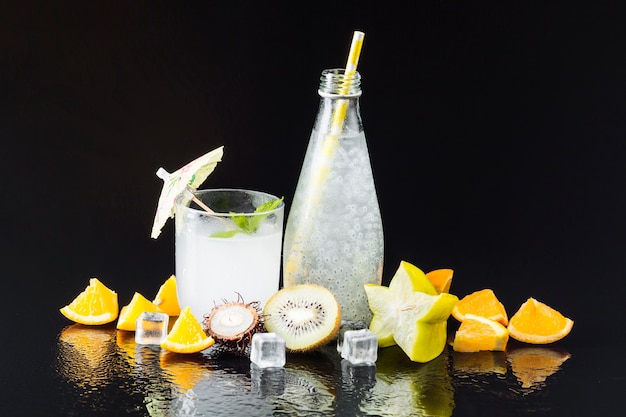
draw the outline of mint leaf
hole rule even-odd
[[[230,212],[232,221],[238,229],[217,232],[212,234],[208,237],[223,238],[229,238],[238,233],[254,234],[265,219],[270,215],[268,214],[257,216],[244,216],[243,213]],[[273,210],[279,206],[285,198],[281,197],[280,199],[268,201],[262,204],[255,209],[254,213],[260,213]]]
[[[231,218],[236,225],[240,228],[242,232],[249,234],[255,233],[259,227],[263,222],[269,215],[269,214],[257,216],[237,216],[236,213],[230,213],[235,215]],[[262,204],[255,209],[255,213],[260,213],[273,210],[281,204],[285,197],[281,197],[280,199],[268,201]]]
[[[244,216],[239,216],[235,214],[238,214],[234,212],[230,212],[230,214],[234,215],[231,219],[240,230],[241,228],[243,232],[249,229],[249,224],[248,217]]]
[[[223,231],[214,233],[209,236],[209,237],[218,238],[229,238],[240,232],[240,230],[229,230],[227,231]]]

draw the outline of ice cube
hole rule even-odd
[[[250,360],[260,368],[283,367],[286,361],[286,347],[285,340],[283,339],[275,333],[256,333],[253,335],[250,354]]]
[[[361,329],[359,330],[349,330],[344,333],[344,341],[342,347],[341,356],[353,364],[365,364],[370,365],[375,363],[377,359],[378,347],[378,340],[376,335],[368,329]]]
[[[168,331],[169,317],[166,313],[150,312],[143,312],[137,319],[136,323],[135,340],[137,344],[156,345],[160,344],[167,335]]]
[[[344,335],[346,331],[351,330],[355,330],[366,329],[369,327],[364,322],[358,321],[349,321],[351,322],[346,321],[341,324],[337,339],[337,351],[341,354],[344,340]]]

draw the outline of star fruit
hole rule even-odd
[[[447,338],[447,321],[454,306],[459,301],[457,296],[447,293],[438,293],[434,286],[420,269],[406,261],[402,261],[388,287],[369,283],[364,286],[373,316],[370,325],[370,330],[377,335],[380,348],[398,344],[413,362],[427,362],[442,354]]]

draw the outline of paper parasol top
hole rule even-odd
[[[175,211],[175,198],[189,187],[195,189],[200,186],[213,171],[219,161],[220,163],[223,153],[223,145],[201,156],[170,174],[165,169],[159,168],[156,175],[163,179],[164,183],[158,203],[152,230],[151,237],[155,239],[160,235],[162,228],[169,218],[174,217]]]

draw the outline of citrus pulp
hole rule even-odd
[[[96,277],[89,280],[89,286],[82,292],[69,304],[60,309],[60,312],[69,319],[77,323],[89,325],[99,325],[113,322],[118,316],[118,298],[117,293],[111,290],[102,283]]]
[[[508,329],[498,322],[484,317],[471,314],[466,314],[464,319],[455,334],[453,345],[453,350],[459,352],[498,351],[504,351],[506,347],[509,337]]]
[[[116,328],[120,330],[135,331],[137,318],[144,312],[157,312],[157,306],[144,297],[141,293],[135,292],[130,302],[121,308]]]
[[[555,342],[563,338],[570,333],[573,326],[573,320],[569,319],[553,308],[531,297],[525,302],[520,307],[511,319],[508,328],[511,337],[519,341],[534,344],[543,344]]]
[[[161,343],[161,347],[171,352],[180,353],[192,353],[199,352],[208,348],[214,344],[214,339],[206,335],[201,325],[192,313],[189,306],[182,309],[172,328],[166,337]]]
[[[499,322],[504,326],[508,326],[508,317],[505,309],[503,305],[498,299],[492,289],[484,289],[472,293],[462,298],[454,307],[452,314],[458,321],[462,322],[466,314],[472,314],[490,319]]]
[[[171,275],[160,287],[153,301],[154,304],[158,307],[159,311],[167,314],[170,316],[179,316],[181,308],[178,301],[177,292],[177,284],[175,275]]]

